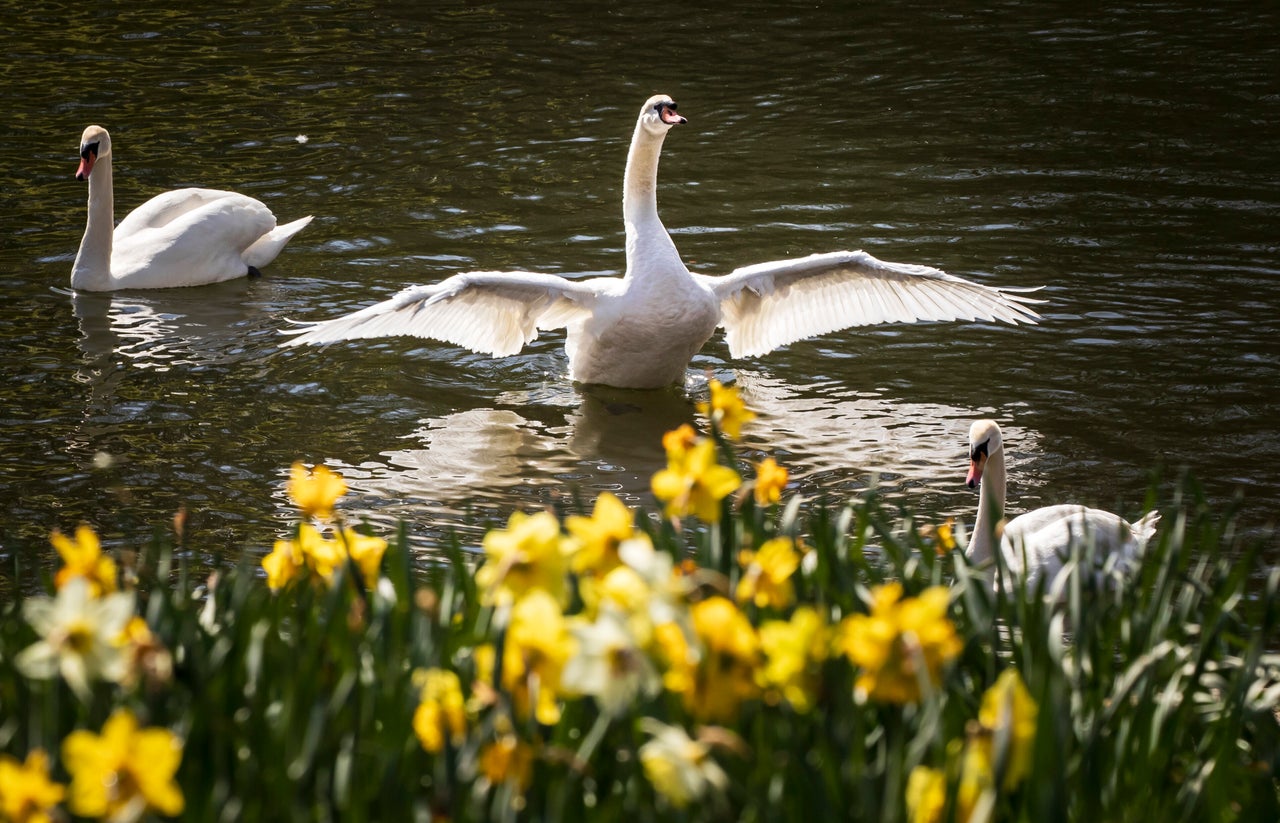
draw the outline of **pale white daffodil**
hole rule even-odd
[[[60,674],[80,698],[87,702],[91,696],[91,681],[98,680],[118,682],[127,674],[128,664],[124,646],[117,642],[134,612],[134,601],[132,593],[111,593],[98,598],[93,597],[89,581],[82,577],[69,579],[58,591],[55,599],[45,596],[27,599],[23,605],[23,616],[42,638],[18,654],[14,661],[23,674],[34,679],[48,679]]]
[[[581,621],[569,627],[578,640],[578,652],[566,663],[561,676],[562,686],[573,692],[594,697],[603,712],[613,718],[625,714],[638,697],[651,697],[660,691],[661,679],[653,663],[640,647],[625,616],[615,608],[605,605],[594,622]]]
[[[652,718],[641,719],[641,728],[653,737],[639,748],[639,757],[647,777],[659,794],[677,808],[684,808],[696,800],[718,800],[729,785],[727,775],[711,756],[709,746],[703,742],[692,740],[683,728],[662,723]]]

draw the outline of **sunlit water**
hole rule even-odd
[[[346,510],[388,532],[403,518],[424,557],[454,527],[473,544],[485,520],[607,488],[649,506],[648,479],[662,464],[660,434],[688,419],[709,375],[737,383],[760,418],[746,429],[745,456],[775,455],[794,472],[796,492],[842,499],[878,480],[887,495],[933,517],[972,518],[977,496],[964,488],[966,429],[980,415],[1000,418],[1011,453],[1011,512],[1065,500],[1100,504],[1136,517],[1158,466],[1164,500],[1185,468],[1221,507],[1242,493],[1244,528],[1263,536],[1280,503],[1280,262],[1280,94],[1276,15],[1243,2],[1205,11],[1154,2],[1108,13],[1009,3],[982,11],[878,4],[828,11],[761,2],[696,13],[683,4],[261,4],[233,12],[207,6],[156,12],[152,3],[66,3],[7,20],[2,76],[7,116],[0,268],[3,368],[0,466],[6,544],[42,551],[47,530],[91,521],[115,544],[135,543],[187,506],[193,547],[212,563],[267,549],[291,516],[281,482],[292,460],[324,461],[346,474],[353,491]],[[640,103],[656,90],[672,94],[691,121],[668,136],[660,173],[659,209],[691,268],[707,273],[817,251],[864,248],[885,259],[929,264],[993,286],[1045,286],[1040,327],[945,324],[854,330],[804,342],[755,360],[733,361],[718,338],[694,361],[686,388],[663,392],[586,391],[568,381],[560,333],[548,333],[519,356],[498,360],[408,337],[281,352],[278,331],[289,319],[320,320],[468,268],[521,269],[577,275],[619,274],[622,266],[621,183],[626,146]],[[94,121],[113,131],[117,218],[160,190],[188,185],[230,188],[264,199],[281,220],[317,216],[260,278],[190,290],[72,295],[65,287],[85,219],[85,187],[73,180],[79,132]]]

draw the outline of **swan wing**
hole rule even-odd
[[[189,213],[216,201],[237,202],[255,211],[260,209],[270,214],[266,206],[256,199],[230,191],[199,188],[185,188],[164,192],[150,199],[132,211],[115,227],[114,236],[117,241],[144,230],[161,228]]]
[[[764,354],[788,343],[853,326],[900,322],[966,320],[998,320],[1010,323],[1035,323],[1040,316],[1028,305],[1043,302],[1024,296],[1025,290],[994,288],[974,283],[930,267],[881,261],[864,251],[844,251],[746,266],[720,278],[706,277],[721,303],[722,321],[730,351],[735,358]]]
[[[348,315],[286,331],[296,335],[284,345],[324,344],[349,339],[404,335],[440,340],[494,356],[513,355],[538,336],[538,330],[563,327],[586,319],[603,290],[600,284],[529,272],[513,271],[505,272],[472,272],[455,275],[437,284],[406,288],[391,298]]]

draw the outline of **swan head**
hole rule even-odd
[[[89,179],[94,165],[99,159],[109,156],[111,149],[110,136],[105,128],[95,125],[91,125],[84,130],[80,143],[80,153],[81,161],[75,176],[77,180],[82,181]]]
[[[673,126],[687,123],[687,119],[676,113],[677,105],[672,98],[664,94],[658,94],[648,99],[641,110],[639,118],[640,125],[647,131],[656,136],[664,136]]]
[[[970,466],[966,480],[967,487],[971,489],[977,487],[981,481],[987,461],[1002,449],[1002,434],[998,425],[994,420],[985,419],[976,421],[971,426],[969,438],[969,448]]]

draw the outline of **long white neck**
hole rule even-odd
[[[85,232],[71,273],[71,285],[73,289],[100,290],[108,288],[111,280],[111,262],[114,225],[112,164],[110,155],[97,159],[88,180],[88,219]]]
[[[624,178],[624,200],[623,207],[626,238],[627,277],[638,271],[662,271],[674,265],[681,272],[686,272],[671,238],[658,217],[656,198],[658,162],[665,134],[654,134],[644,127],[643,123],[637,123],[630,146]]]
[[[974,563],[983,563],[993,556],[995,526],[1003,519],[1006,499],[1006,470],[1004,452],[1002,447],[988,457],[981,477],[977,516],[974,523],[973,533],[965,553]]]

